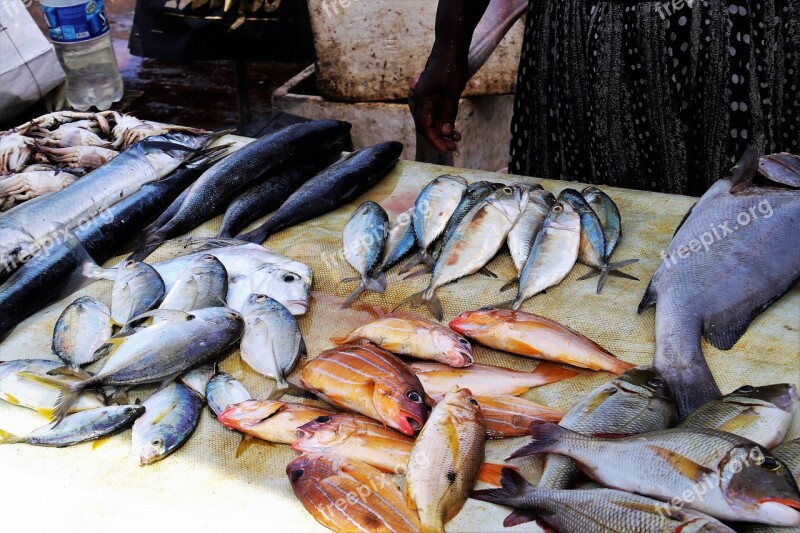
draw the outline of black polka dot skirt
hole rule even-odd
[[[517,174],[700,196],[715,180],[725,176],[750,143],[766,153],[800,151],[800,0],[670,0],[634,3],[587,0],[537,0],[530,2],[521,57],[511,131],[510,170]]]

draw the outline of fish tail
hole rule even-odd
[[[544,362],[539,363],[532,373],[530,377],[537,385],[542,385],[561,381],[575,376],[579,374],[577,371],[551,362],[544,361]]]
[[[24,442],[24,439],[3,430],[0,430],[0,444],[14,444]]]
[[[516,284],[518,283],[518,277],[516,276],[507,281],[500,289],[500,292],[504,292],[510,289]]]
[[[261,244],[271,236],[274,231],[273,225],[271,223],[273,219],[270,219],[260,226],[253,230],[247,233],[241,234],[235,237],[238,240],[257,244]]]
[[[599,276],[597,287],[597,294],[600,294],[606,282],[609,275],[626,279],[637,281],[639,281],[639,278],[619,271],[622,268],[634,263],[638,262],[639,258],[634,258],[605,265],[602,269],[594,270],[578,278],[578,280],[584,280],[595,276]]]
[[[536,421],[531,424],[529,431],[533,441],[514,452],[507,460],[527,456],[556,451],[559,443],[562,438],[572,433],[568,430],[552,422],[540,421]]]
[[[503,477],[503,472],[507,469],[513,470],[514,472],[518,472],[520,468],[504,464],[490,463],[484,463],[479,471],[477,480],[498,487],[502,485],[501,481]]]
[[[378,272],[371,275],[364,280],[365,288],[367,290],[379,293],[384,293],[387,285],[386,276],[384,272]]]
[[[403,278],[405,280],[412,279],[426,274],[429,273],[433,270],[433,267],[429,266],[430,265],[426,265],[414,272]]]
[[[402,265],[397,273],[401,275],[404,274],[424,261],[421,251],[417,251],[403,266]]]
[[[287,394],[299,397],[305,397],[308,395],[308,391],[286,380],[285,375],[281,374],[280,378],[270,392],[267,399],[270,400],[276,400]]]
[[[29,379],[41,384],[59,389],[60,393],[55,405],[53,415],[54,427],[58,426],[63,419],[68,415],[69,411],[80,395],[88,386],[88,381],[66,382],[50,376],[26,372],[18,372],[18,376]]]
[[[516,300],[509,300],[487,306],[483,309],[517,309],[512,306],[516,303]]]
[[[346,309],[367,289],[362,281],[344,302],[341,307],[341,309]]]
[[[225,226],[222,226],[219,231],[216,237],[217,238],[232,238],[233,236],[231,233],[229,228]]]
[[[472,491],[470,497],[474,499],[507,505],[521,497],[527,492],[535,489],[517,470],[509,467],[504,467],[501,472],[500,488]]]
[[[128,260],[143,261],[165,242],[166,238],[157,230],[156,232],[146,237],[144,243],[133,252],[128,258]]]

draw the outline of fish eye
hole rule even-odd
[[[236,319],[240,316],[236,313],[232,312],[228,312],[227,314],[226,312],[226,316],[231,319]]]
[[[134,267],[136,265],[136,261],[132,260],[128,260],[125,264],[125,268],[129,269]]]
[[[215,259],[216,258],[212,255],[206,255],[203,257],[203,261],[208,262],[213,262]]]
[[[130,414],[134,412],[134,409],[131,407],[127,407],[129,408],[124,409],[123,413],[126,414]]]
[[[156,438],[150,443],[154,446],[157,447],[161,446],[163,442],[162,439],[158,438]]]
[[[423,399],[421,394],[418,392],[414,390],[410,390],[407,394],[408,399],[415,403],[419,404],[423,403]]]
[[[256,296],[255,300],[256,302],[261,303],[265,302],[267,300],[267,296],[262,294],[260,294]]]
[[[764,456],[762,461],[760,463],[756,463],[762,468],[769,471],[776,471],[780,469],[781,465],[774,457],[768,456]]]
[[[192,314],[188,314],[186,317],[186,320],[189,321],[193,320],[197,317],[196,316]]]
[[[503,190],[504,193],[509,194],[513,193],[513,189],[510,187],[504,187]]]
[[[331,421],[333,419],[329,416],[320,416],[315,419],[316,422],[321,423],[326,423]]]
[[[656,377],[649,380],[648,383],[651,387],[658,388],[662,387],[664,384],[664,382],[662,378],[661,378]]]
[[[741,387],[735,392],[741,393],[745,393],[745,394],[754,392],[756,388],[750,385],[746,385]]]
[[[292,274],[287,274],[282,277],[284,282],[289,283],[293,282],[300,278]]]
[[[462,344],[466,346],[470,346],[470,344],[468,340],[460,337],[459,342]]]
[[[305,470],[301,469],[296,469],[292,471],[291,475],[293,480],[296,480],[303,476]]]
[[[557,213],[562,211],[563,209],[564,208],[560,205],[555,205],[554,207],[553,205],[552,211]]]
[[[478,406],[479,405],[476,399],[471,397],[470,396],[469,401],[470,403],[476,406]]]

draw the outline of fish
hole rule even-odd
[[[468,340],[449,329],[436,323],[419,318],[397,316],[382,318],[358,327],[347,335],[332,339],[335,344],[349,344],[362,340],[366,340],[391,353],[440,362],[452,367],[463,367],[471,365],[474,361],[471,345]]]
[[[203,308],[225,306],[228,292],[228,274],[223,263],[212,254],[200,254],[193,257],[190,263],[180,274],[164,297],[158,308],[163,309],[170,309],[188,312]]]
[[[144,184],[139,191],[118,202],[87,223],[79,225],[46,253],[36,255],[24,264],[7,280],[0,286],[0,339],[20,322],[45,306],[72,293],[83,285],[96,281],[96,277],[87,275],[87,271],[94,271],[95,267],[113,257],[131,238],[134,234],[154,219],[177,196],[200,175],[205,167],[220,156],[217,152],[212,158],[206,157],[183,167],[161,180]],[[38,199],[25,203],[37,205]]]
[[[153,247],[168,239],[185,233],[223,210],[237,195],[288,160],[302,161],[311,156],[322,146],[327,147],[338,143],[349,134],[351,127],[350,123],[334,120],[320,120],[294,124],[265,135],[243,146],[205,171],[195,183],[171,219],[162,226],[148,234],[139,255],[149,253]]]
[[[773,448],[782,442],[789,431],[798,401],[797,389],[795,385],[784,383],[757,387],[746,385],[729,394],[701,406],[681,421],[677,427],[706,428],[729,432],[743,437],[755,442],[768,449]]]
[[[421,262],[432,264],[433,260],[429,252],[432,245],[443,233],[449,221],[459,205],[467,190],[468,186],[467,181],[461,176],[444,174],[434,179],[422,189],[415,202],[412,213],[412,222],[416,239],[419,246],[418,256],[401,269],[401,274]]]
[[[380,264],[374,271],[384,273],[395,265],[410,253],[417,245],[412,219],[413,213],[413,207],[399,215],[388,231]]]
[[[0,430],[0,444],[10,444],[25,443],[30,445],[50,447],[66,447],[110,436],[130,426],[132,422],[144,413],[145,407],[138,405],[116,405],[100,407],[68,415],[60,424],[52,423],[37,429],[25,436],[16,436],[4,431]]]
[[[343,232],[343,248],[345,257],[354,270],[358,273],[358,277],[344,279],[341,281],[359,281],[359,285],[343,304],[342,309],[346,308],[366,290],[382,293],[386,290],[385,274],[375,271],[382,256],[388,229],[388,216],[384,209],[374,201],[366,201],[356,209],[345,226]]]
[[[491,439],[527,436],[531,423],[536,420],[545,420],[553,422],[559,422],[565,413],[561,410],[545,406],[529,400],[509,395],[480,396],[476,394],[475,398],[479,403],[484,419],[487,437]]]
[[[638,278],[622,273],[619,269],[634,263],[639,259],[631,259],[609,264],[607,253],[604,228],[597,214],[581,194],[577,190],[566,188],[560,193],[559,200],[569,203],[580,217],[580,239],[578,261],[597,270],[583,276],[578,279],[587,279],[599,274],[597,289],[597,295],[601,292],[608,276],[612,271],[618,276],[638,281]]]
[[[601,385],[571,406],[558,425],[583,434],[601,436],[619,436],[632,435],[665,429],[671,426],[675,418],[675,408],[669,386],[652,365],[640,365]],[[538,484],[539,488],[556,489],[570,489],[580,473],[574,461],[567,457],[550,453],[545,459],[542,475]]]
[[[146,399],[142,405],[146,412],[134,422],[132,430],[132,453],[140,466],[149,465],[161,460],[178,449],[193,433],[199,421],[203,406],[203,402],[196,393],[181,383],[173,381]]]
[[[74,300],[61,314],[54,329],[52,345],[53,352],[70,368],[77,369],[84,365],[97,361],[96,350],[112,336],[113,332],[111,320],[111,312],[105,304],[91,297],[85,296]]]
[[[429,419],[414,444],[407,467],[405,494],[410,508],[418,513],[423,533],[445,532],[444,525],[460,511],[475,483],[485,455],[486,431],[482,413],[478,403],[469,390],[455,387],[433,409]]]
[[[785,442],[772,449],[772,453],[787,466],[794,477],[796,482],[800,485],[800,438]]]
[[[229,307],[240,311],[250,294],[264,294],[278,301],[295,315],[301,315],[306,312],[309,304],[309,294],[313,276],[312,270],[305,264],[267,249],[260,245],[232,240],[215,240],[198,243],[201,250],[151,264],[163,278],[169,292],[181,274],[202,256],[211,255],[217,258],[224,266],[228,275],[228,290],[226,300]]]
[[[275,399],[296,388],[286,380],[286,376],[297,364],[301,357],[307,354],[305,343],[297,322],[291,313],[282,304],[267,296],[253,293],[248,299],[242,310],[245,322],[245,330],[240,345],[241,357],[244,362],[258,373],[277,381],[268,398]]]
[[[246,400],[229,406],[218,415],[218,421],[226,427],[265,441],[282,444],[293,444],[297,439],[297,429],[315,419],[334,415],[335,411],[328,408],[298,403],[264,400]]]
[[[593,370],[604,370],[618,375],[636,366],[618,358],[607,350],[574,330],[555,321],[530,313],[505,309],[481,309],[462,313],[450,322],[450,328],[457,332],[486,346],[520,355],[562,363]]]
[[[684,417],[702,405],[722,395],[704,359],[700,342],[701,334],[717,349],[728,350],[743,336],[751,321],[791,288],[800,277],[800,251],[793,234],[800,211],[800,157],[788,154],[774,154],[757,159],[753,150],[748,150],[730,176],[715,182],[692,208],[678,228],[639,305],[639,313],[655,304],[655,363],[675,393],[680,416]]]
[[[582,471],[598,482],[609,487],[683,505],[722,520],[758,522],[771,525],[800,526],[800,492],[788,469],[766,449],[751,441],[730,433],[698,428],[677,428],[624,437],[604,438],[583,435],[549,422],[535,422],[531,427],[532,442],[514,453],[511,458],[546,452],[565,455],[574,459]],[[703,495],[698,497],[698,487],[702,487]]]
[[[206,400],[211,411],[218,417],[223,412],[231,406],[250,400],[251,396],[242,384],[231,375],[223,372],[219,372],[208,382],[206,393]]]
[[[326,167],[342,153],[342,144],[335,144],[330,146],[319,146],[319,153],[314,155],[307,160],[300,160],[272,172],[260,183],[255,184],[241,193],[232,201],[228,204],[217,236],[223,238],[233,237],[250,224],[254,222],[259,218],[278,208],[303,184]]]
[[[0,363],[0,400],[36,411],[47,419],[52,418],[59,395],[59,389],[49,385],[40,383],[26,378],[21,372],[32,372],[40,374],[45,374],[63,367],[63,362],[40,359],[22,359]],[[100,396],[91,391],[87,391],[80,395],[78,399],[70,408],[71,413],[104,407],[105,404]],[[63,376],[63,380],[78,381],[78,377],[70,376]]]
[[[140,315],[158,306],[165,296],[165,284],[158,272],[149,264],[132,260],[121,261],[118,266],[112,291],[111,318],[117,325],[124,325]]]
[[[325,214],[353,200],[372,187],[391,171],[402,153],[403,147],[402,143],[390,141],[357,150],[304,183],[295,193],[286,200],[270,219],[256,229],[238,236],[238,239],[254,243],[262,243],[270,236],[276,232]]]
[[[581,194],[594,211],[601,222],[605,243],[605,259],[609,260],[619,243],[622,237],[621,224],[621,216],[618,208],[613,200],[610,196],[598,188],[592,186],[582,189]]]
[[[407,506],[400,491],[389,478],[377,470],[359,461],[318,456],[302,455],[287,464],[286,471],[296,497],[319,523],[336,533],[350,533],[354,531],[366,531],[378,533],[417,533],[421,531],[418,518]]]
[[[507,239],[507,243],[517,274],[517,278],[521,274],[534,243],[535,239],[543,225],[545,219],[555,201],[554,196],[549,192],[527,184],[529,192],[529,201],[519,219],[509,232]],[[516,279],[508,283],[513,284]]]
[[[107,357],[101,370],[88,379],[72,382],[61,381],[52,377],[26,372],[20,373],[32,379],[58,387],[61,391],[54,415],[56,422],[62,420],[80,393],[86,390],[109,386],[130,386],[158,382],[175,377],[190,368],[217,356],[240,339],[244,326],[241,314],[227,308],[217,307],[194,311],[190,314],[177,311],[158,310],[150,312],[149,318],[161,319],[146,327],[111,339],[99,349]],[[203,339],[202,343],[196,339]]]
[[[441,322],[443,315],[442,306],[435,293],[439,287],[480,270],[494,257],[505,242],[506,236],[526,207],[528,200],[528,191],[521,188],[508,186],[495,191],[472,209],[459,224],[453,234],[444,246],[434,268],[430,283],[426,289],[410,296],[399,303],[395,309],[408,302],[413,306],[425,305],[433,316]]]
[[[519,309],[526,300],[558,284],[569,274],[578,258],[580,242],[580,218],[568,202],[557,201],[552,207],[535,239],[522,271],[519,275],[519,285],[516,297],[510,302],[497,306],[509,306],[513,309]]]
[[[333,406],[363,414],[381,422],[411,437],[422,428],[427,417],[426,398],[421,382],[410,369],[394,355],[375,346],[367,345],[345,345],[323,352],[304,366],[300,373],[302,386]]]
[[[442,396],[454,386],[466,387],[479,396],[511,395],[515,396],[523,394],[532,388],[574,377],[578,372],[554,364],[545,362],[539,363],[532,372],[520,371],[498,366],[479,364],[474,364],[465,368],[453,368],[440,363],[413,362],[408,366],[418,377],[428,395],[435,396]]]
[[[503,473],[502,488],[473,491],[470,497],[515,508],[515,512],[503,523],[506,528],[535,519],[545,530],[588,533],[606,533],[611,531],[650,532],[662,532],[701,531],[707,533],[735,533],[732,529],[712,517],[694,510],[671,508],[668,504],[649,498],[617,490],[603,488],[583,490],[559,490],[535,488],[516,472],[506,469]]]
[[[209,363],[204,363],[184,373],[178,378],[180,382],[198,395],[202,400],[206,400],[206,393],[208,384],[217,372],[217,362],[211,362]]]
[[[91,219],[116,203],[139,191],[144,184],[161,180],[185,161],[199,153],[219,135],[192,136],[175,133],[148,139],[134,145],[106,164],[88,174],[68,187],[56,192],[34,205],[24,204],[14,211],[6,214],[0,219],[0,265],[14,264],[21,256],[35,255],[45,245],[44,241],[51,240],[54,233],[63,228],[71,229]]]

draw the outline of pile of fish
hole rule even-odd
[[[557,198],[537,185],[506,185],[481,181],[470,184],[461,176],[441,175],[423,188],[412,207],[391,225],[384,209],[373,201],[364,202],[353,214],[344,229],[343,242],[346,259],[357,273],[358,285],[344,305],[348,306],[364,291],[385,292],[386,272],[405,257],[415,252],[413,257],[399,270],[401,274],[422,263],[422,268],[408,277],[433,272],[428,288],[404,300],[415,306],[425,304],[437,321],[443,318],[442,306],[436,295],[437,289],[460,278],[479,272],[496,277],[486,266],[505,244],[508,248],[518,275],[500,290],[511,288],[518,280],[518,292],[514,299],[496,306],[518,309],[524,301],[561,282],[578,261],[593,268],[582,280],[599,274],[597,293],[601,291],[609,274],[632,279],[638,279],[617,270],[636,261],[635,259],[612,263],[610,259],[621,239],[621,222],[619,210],[610,197],[595,187],[588,187],[581,193],[571,189],[564,189]]]
[[[89,171],[103,165],[137,142],[146,138],[176,132],[198,135],[206,133],[199,129],[153,123],[111,111],[96,113],[61,111],[41,116],[19,127],[0,133],[0,211],[5,211],[28,200],[60,190],[74,182]]]

